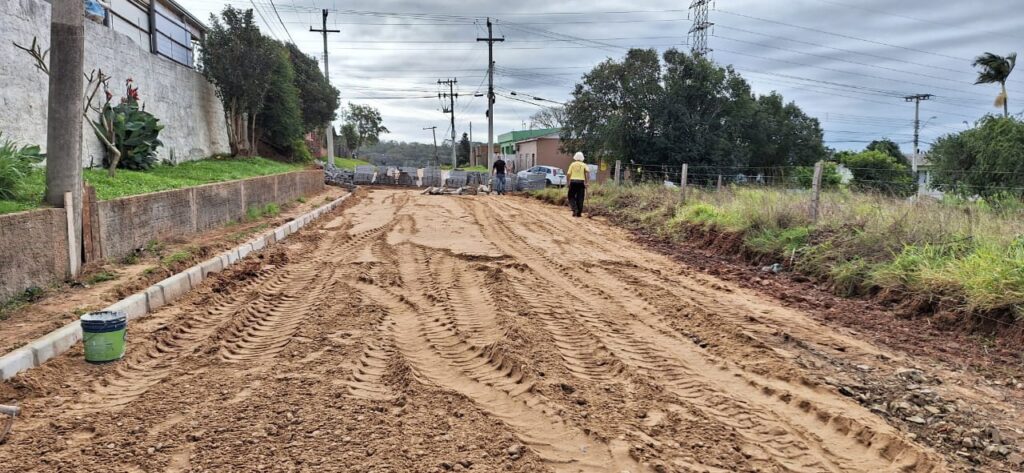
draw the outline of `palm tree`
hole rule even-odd
[[[1004,117],[1008,115],[1008,111],[1007,94],[1005,84],[1010,74],[1014,68],[1017,54],[1015,52],[1004,57],[988,52],[986,52],[975,59],[973,66],[982,68],[978,74],[978,78],[975,84],[999,83],[1002,89],[1000,94],[995,101],[995,106],[1003,105],[1004,110]]]

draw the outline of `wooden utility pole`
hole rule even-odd
[[[439,98],[450,98],[450,108],[442,108],[443,113],[449,113],[451,118],[452,165],[452,170],[457,169],[457,159],[456,150],[457,144],[456,137],[454,99],[459,95],[454,92],[454,86],[457,82],[457,79],[453,78],[454,79],[443,80],[439,80],[436,82],[440,85],[449,85],[449,93],[439,93]]]
[[[77,277],[81,260],[82,236],[81,232],[82,222],[81,215],[83,190],[82,173],[82,111],[84,107],[83,89],[84,85],[84,9],[80,0],[53,0],[51,6],[50,52],[47,124],[47,156],[45,201],[55,207],[64,207],[68,214],[69,230],[69,278]],[[65,198],[66,192],[71,198]]]
[[[489,84],[488,93],[488,147],[487,151],[488,157],[487,163],[488,169],[492,169],[495,158],[494,153],[493,106],[495,102],[494,84],[493,79],[494,71],[493,46],[495,42],[503,42],[505,38],[494,38],[492,31],[492,22],[488,16],[486,23],[488,31],[488,38],[477,38],[477,41],[486,41],[488,44],[488,80]]]
[[[330,33],[340,33],[340,30],[334,29],[327,29],[327,25],[328,9],[322,9],[322,29],[316,29],[310,27],[310,32],[318,32],[322,33],[323,39],[323,48],[324,75],[328,84],[330,84],[327,36]],[[333,124],[329,120],[325,127],[325,132],[326,136],[328,164],[334,166],[334,144],[333,135],[334,133]]]
[[[820,206],[820,197],[821,185],[823,170],[823,161],[818,161],[815,165],[812,186],[812,200],[810,212],[812,221],[817,222],[819,216]]]

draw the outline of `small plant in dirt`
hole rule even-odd
[[[166,267],[171,267],[178,263],[190,260],[195,252],[194,248],[190,247],[175,252],[161,259],[161,264]]]
[[[118,278],[118,274],[107,270],[103,270],[92,275],[87,278],[86,281],[89,284],[97,284],[103,282],[114,280]]]

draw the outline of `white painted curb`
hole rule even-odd
[[[102,310],[125,312],[129,320],[139,318],[183,296],[200,285],[202,280],[236,263],[248,255],[259,251],[271,244],[280,241],[339,205],[349,197],[350,193],[296,218],[291,221],[252,240],[163,280],[141,292],[132,295]],[[74,321],[35,340],[26,345],[0,357],[0,380],[10,379],[18,373],[38,366],[75,346],[83,338],[79,321]]]

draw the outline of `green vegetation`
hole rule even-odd
[[[30,287],[20,294],[5,301],[0,301],[0,321],[5,320],[11,313],[32,302],[38,301],[44,296],[46,292],[43,288],[37,287]]]
[[[897,158],[883,151],[873,150],[867,150],[859,153],[840,153],[837,157],[840,163],[849,169],[853,175],[852,186],[858,190],[870,192],[879,192],[889,195],[905,197],[915,194],[917,186],[909,165],[901,157]]]
[[[17,200],[23,198],[26,190],[24,185],[26,180],[33,171],[32,164],[41,160],[40,150],[39,146],[22,146],[11,140],[4,140],[0,134],[0,200],[0,210],[4,209],[2,200]]]
[[[973,66],[982,68],[978,73],[978,77],[975,84],[985,84],[998,83],[1001,87],[1001,91],[996,100],[994,105],[1003,107],[1004,114],[1004,118],[1009,116],[1008,111],[1008,101],[1007,92],[1005,84],[1014,68],[1017,56],[1017,52],[1009,53],[1006,57],[987,52],[974,59]]]
[[[343,169],[354,170],[357,166],[366,165],[372,165],[372,163],[363,160],[350,158],[340,158],[336,157],[335,161],[335,165],[339,168]]]
[[[991,199],[1003,195],[1019,199],[1024,196],[1024,121],[1014,117],[1001,117],[987,116],[979,121],[976,127],[962,132],[943,136],[936,141],[927,158],[933,163],[933,182],[942,189],[964,197],[979,195]]]
[[[103,164],[108,170],[108,175],[113,177],[117,168],[137,170],[146,170],[152,168],[157,160],[157,149],[163,144],[158,138],[160,132],[164,127],[152,113],[147,112],[140,102],[138,88],[133,86],[130,78],[125,81],[125,95],[116,105],[112,105],[113,94],[109,91],[106,80],[101,82],[106,99],[103,105],[98,111],[98,118],[92,121],[94,130],[98,138],[106,145]]]
[[[165,267],[172,267],[176,264],[182,262],[186,262],[192,259],[193,255],[198,253],[198,248],[193,246],[189,246],[161,258],[161,265]]]
[[[257,220],[265,216],[273,217],[280,213],[280,209],[278,205],[273,203],[269,203],[262,207],[253,206],[248,208],[246,214],[246,219],[249,221]]]
[[[604,215],[617,224],[679,243],[691,237],[694,231],[741,234],[743,250],[761,260],[781,262],[792,270],[826,281],[838,295],[892,294],[900,300],[923,299],[944,310],[1024,318],[1024,221],[1019,207],[1010,209],[984,202],[907,201],[876,194],[855,193],[845,189],[822,193],[821,217],[816,224],[809,219],[809,201],[807,193],[768,188],[732,187],[721,193],[693,188],[685,204],[680,204],[678,191],[658,186],[628,186],[594,185],[588,190],[587,207],[592,214]],[[565,190],[548,189],[534,193],[535,197],[556,204],[565,204]]]
[[[108,281],[114,280],[118,278],[118,274],[105,270],[104,270],[91,275],[85,280],[89,284],[95,284]]]
[[[818,120],[807,115],[797,106],[776,93],[756,95],[744,78],[730,66],[722,67],[707,59],[671,48],[660,55],[653,49],[630,49],[622,60],[608,59],[595,67],[577,84],[561,118],[563,147],[568,152],[583,151],[591,162],[605,159],[640,164],[677,166],[687,162],[691,168],[710,166],[730,167],[738,170],[784,166],[809,166],[826,157],[822,131]]]
[[[83,172],[85,181],[96,188],[98,198],[102,200],[187,187],[216,182],[220,182],[295,171],[303,169],[303,165],[282,163],[258,157],[252,158],[220,158],[188,162],[172,166],[168,165],[159,165],[147,171],[137,171],[123,170],[113,177],[98,169],[88,169]],[[33,170],[22,182],[23,190],[19,198],[11,200],[0,200],[0,213],[7,213],[40,207],[45,186],[45,178],[43,170]]]

